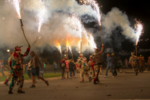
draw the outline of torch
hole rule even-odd
[[[103,41],[101,35],[101,24],[100,27],[100,36],[102,44],[103,44]]]
[[[29,43],[25,35],[25,33],[23,27],[23,23],[21,18],[20,17],[20,22],[22,31],[25,38],[28,44],[29,44]]]
[[[135,45],[136,55],[137,57],[137,45]]]

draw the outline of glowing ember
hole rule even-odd
[[[137,21],[136,28],[136,44],[137,46],[138,42],[143,30],[143,26],[142,23]]]
[[[20,4],[20,0],[13,0],[13,3],[18,14],[19,18],[20,20],[21,18],[20,9],[19,2]]]

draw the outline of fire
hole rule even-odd
[[[141,22],[137,21],[136,28],[136,45],[137,45],[141,35],[143,30],[143,26]]]
[[[19,18],[20,19],[21,19],[20,8],[19,3],[20,5],[20,0],[13,0],[13,3],[16,10],[18,14]]]
[[[56,40],[55,41],[56,46],[59,50],[61,54],[61,47],[60,43]]]

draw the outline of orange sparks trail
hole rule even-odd
[[[56,46],[59,50],[61,54],[61,47],[60,43],[56,40],[55,41]]]

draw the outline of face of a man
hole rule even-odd
[[[34,53],[32,52],[29,54],[33,57],[34,57]]]
[[[132,51],[131,56],[134,56],[134,53]]]

